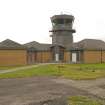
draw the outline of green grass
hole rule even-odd
[[[101,104],[104,102],[97,100],[93,99],[83,96],[72,96],[74,97],[69,97],[68,102],[69,104],[67,105],[103,105],[105,104]]]
[[[9,73],[1,74],[0,73],[0,78],[10,78],[25,77],[40,76],[57,76],[67,78],[79,80],[82,79],[93,79],[98,78],[105,77],[105,64],[52,64],[48,65],[42,65],[38,67],[36,67],[29,69],[25,70],[21,70]]]

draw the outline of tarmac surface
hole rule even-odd
[[[71,80],[54,77],[34,77],[30,78],[25,78],[7,79],[0,79],[0,105],[65,105],[67,105],[62,102],[62,104],[59,102],[62,101],[63,101],[64,98],[69,96],[82,95],[86,95],[90,96],[92,94],[88,93],[89,92],[81,89],[83,88],[78,88],[77,86],[73,85],[73,81]],[[42,103],[51,100],[55,100],[60,99],[61,97],[61,99],[58,103],[48,104],[44,104]],[[37,104],[40,103],[42,104]]]

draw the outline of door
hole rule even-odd
[[[72,53],[72,62],[75,63],[77,62],[77,54],[76,53]]]

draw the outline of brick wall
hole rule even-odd
[[[105,62],[105,51],[84,51],[83,57],[84,55],[83,60],[84,58],[84,63],[98,63]]]
[[[71,55],[69,51],[65,51],[64,54],[64,62],[70,62],[71,60]]]
[[[36,61],[38,62],[47,63],[52,61],[52,53],[49,51],[42,51],[44,52],[40,51],[42,52],[37,52],[37,57]]]
[[[26,54],[27,54],[25,50],[0,50],[0,66],[4,66],[13,65],[26,65],[27,63],[27,61],[26,56],[27,58]]]

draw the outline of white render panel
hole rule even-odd
[[[77,58],[76,60],[77,57],[77,54],[76,53],[72,53],[72,62],[75,63],[77,62]]]

